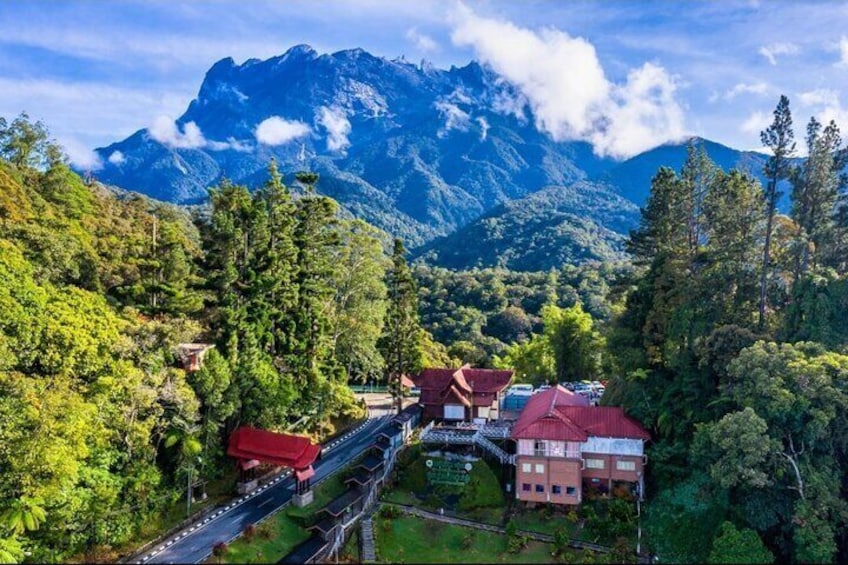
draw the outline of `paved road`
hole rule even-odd
[[[234,500],[227,506],[216,511],[211,517],[176,534],[139,557],[137,563],[198,563],[209,556],[215,543],[222,541],[228,542],[242,533],[247,524],[255,524],[290,501],[294,492],[294,480],[286,473],[250,495]],[[314,466],[315,471],[314,484],[340,468],[364,451],[373,441],[376,435],[387,423],[391,415],[384,410],[372,409],[368,420],[348,437],[325,446],[321,459]]]

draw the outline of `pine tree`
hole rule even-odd
[[[761,143],[773,152],[764,168],[765,175],[768,180],[765,192],[766,210],[766,219],[765,238],[761,270],[759,312],[758,324],[760,329],[764,329],[766,321],[767,299],[767,283],[771,257],[771,244],[774,220],[778,198],[780,194],[778,190],[778,182],[788,176],[790,168],[790,159],[795,150],[794,134],[792,128],[792,121],[788,98],[783,94],[774,112],[774,121],[767,129],[761,132]]]
[[[402,408],[402,377],[418,371],[421,367],[421,338],[422,332],[419,322],[417,288],[406,261],[404,245],[400,239],[394,239],[391,268],[387,271],[386,284],[388,288],[389,302],[382,337],[378,345],[385,361],[387,377],[398,403],[398,413]]]
[[[815,118],[811,118],[807,128],[807,138],[808,156],[804,164],[791,170],[790,179],[792,183],[792,217],[799,228],[797,247],[798,251],[795,273],[796,280],[811,268],[815,270],[820,264],[823,257],[829,255],[836,238],[834,216],[839,193],[845,180],[839,172],[845,164],[839,129],[833,120],[824,128]]]
[[[263,295],[262,299],[267,306],[267,319],[265,347],[277,359],[292,352],[294,336],[294,321],[298,297],[297,275],[298,271],[298,250],[294,242],[294,235],[297,223],[296,208],[277,168],[276,161],[272,160],[269,166],[269,179],[257,195],[264,206],[267,217],[267,239],[263,256],[260,283]]]
[[[319,411],[323,401],[319,395],[326,387],[320,386],[329,371],[333,370],[334,359],[331,339],[330,316],[335,290],[332,283],[334,270],[338,267],[333,262],[335,251],[340,242],[336,219],[337,205],[332,199],[314,195],[314,184],[319,176],[313,173],[300,173],[296,176],[301,183],[306,184],[307,194],[297,202],[296,223],[293,240],[297,250],[297,273],[296,277],[298,292],[295,320],[293,368],[304,393],[311,396],[310,400]]]

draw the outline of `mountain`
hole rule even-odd
[[[639,211],[637,206],[619,195],[612,186],[597,182],[579,181],[568,186],[551,186],[521,199],[500,205],[479,219],[447,236],[439,238],[416,250],[412,257],[434,265],[455,269],[501,267],[521,271],[537,271],[560,267],[564,264],[578,264],[590,260],[611,261],[624,259],[623,246],[626,232],[638,221]]]
[[[337,199],[349,211],[392,233],[405,237],[412,246],[451,232],[498,205],[552,185],[565,186],[606,169],[613,161],[595,156],[588,144],[580,142],[558,143],[536,129],[530,111],[517,90],[488,68],[475,63],[443,70],[428,65],[375,57],[359,48],[321,55],[303,44],[265,61],[251,59],[238,66],[231,58],[219,61],[208,71],[197,96],[177,122],[137,131],[127,139],[97,150],[105,165],[97,179],[171,202],[196,203],[206,198],[206,188],[225,178],[254,187],[264,182],[269,159],[276,158],[282,171],[313,170],[321,174],[318,190]],[[257,129],[264,123],[280,144],[257,142]]]
[[[758,179],[765,186],[766,180],[763,174],[763,168],[768,158],[765,154],[752,151],[740,151],[716,142],[694,136],[684,142],[664,144],[610,167],[594,177],[594,180],[606,183],[614,187],[619,194],[640,206],[644,205],[650,192],[651,180],[661,166],[667,166],[679,172],[686,159],[688,142],[703,145],[711,160],[726,171],[735,168],[749,174]],[[785,181],[780,184],[783,196],[777,205],[782,212],[789,212],[789,186]],[[795,159],[796,164],[800,163],[800,159]]]
[[[207,73],[196,97],[176,123],[161,120],[121,141],[97,150],[105,166],[95,174],[99,180],[170,202],[193,205],[205,201],[208,188],[225,178],[254,188],[265,182],[269,160],[277,159],[281,171],[313,170],[321,175],[318,191],[338,200],[347,212],[405,240],[409,248],[422,247],[417,254],[455,265],[545,265],[554,260],[606,257],[620,253],[620,240],[639,218],[632,210],[645,203],[653,176],[662,164],[679,170],[686,157],[686,143],[665,144],[622,162],[600,157],[585,142],[556,142],[536,128],[534,116],[521,92],[489,68],[475,62],[443,71],[423,61],[419,64],[376,57],[358,48],[322,55],[304,44],[267,60],[250,59],[239,65],[229,58],[216,62]],[[752,152],[742,152],[708,140],[696,140],[704,143],[711,158],[724,168],[739,167],[760,175],[765,156]],[[557,249],[523,248],[485,230],[494,225],[523,242],[540,241],[535,228],[554,239]],[[501,259],[468,238],[470,233],[509,254]],[[528,217],[527,209],[550,215],[541,220]],[[611,216],[608,207],[617,193],[617,213]],[[461,239],[465,245],[452,250],[448,247]],[[540,199],[525,199],[542,190]],[[589,243],[590,233],[600,239]],[[481,252],[472,258],[470,248]]]

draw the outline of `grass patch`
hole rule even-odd
[[[381,497],[381,500],[398,504],[413,506],[420,505],[420,501],[416,495],[404,489],[398,488],[385,491]]]
[[[241,537],[230,544],[223,562],[228,563],[275,563],[312,534],[305,528],[313,522],[315,513],[335,497],[343,493],[346,489],[340,473],[335,473],[314,488],[314,502],[304,508],[298,508],[291,504],[258,526],[256,533],[251,540]],[[213,557],[209,562],[217,562]]]
[[[506,536],[499,534],[432,521],[410,516],[403,516],[390,520],[379,519],[375,521],[375,539],[377,546],[378,557],[381,562],[406,563],[552,563],[557,561],[552,555],[553,549],[552,545],[538,542],[531,542],[520,552],[516,554],[507,553]]]
[[[554,505],[546,507],[531,509],[523,508],[512,517],[519,529],[545,534],[552,535],[564,528],[569,532],[569,537],[577,537],[580,530],[580,517],[578,509],[566,508],[559,508]]]

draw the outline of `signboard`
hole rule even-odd
[[[469,482],[470,478],[469,472],[472,468],[472,464],[464,461],[455,461],[436,458],[426,460],[428,483],[434,485],[442,485],[463,486]]]

